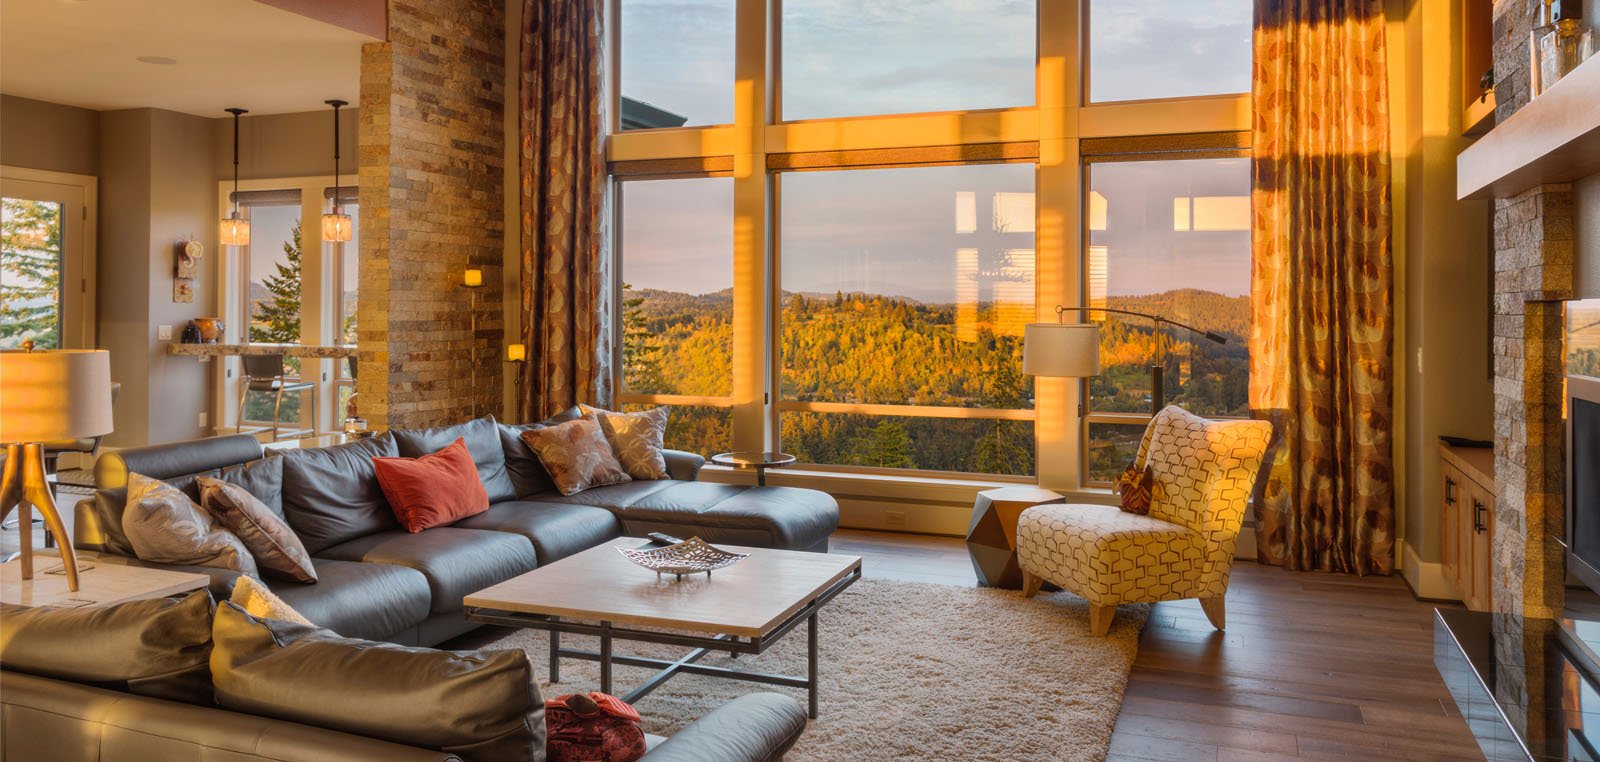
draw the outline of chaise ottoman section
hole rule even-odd
[[[616,510],[627,535],[638,536],[658,531],[685,538],[696,535],[709,542],[827,553],[829,536],[838,528],[839,515],[837,502],[825,492],[789,487],[755,487],[704,482],[674,482],[665,488],[647,494]]]

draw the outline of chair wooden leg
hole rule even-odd
[[[277,441],[279,433],[279,423],[280,411],[283,393],[283,384],[281,376],[278,381],[278,389],[275,398],[272,431],[271,435],[272,441]]]
[[[1211,598],[1201,598],[1199,601],[1206,616],[1216,629],[1220,631],[1225,630],[1225,613],[1224,596],[1219,595]]]
[[[247,376],[242,387],[236,422],[236,434],[242,433],[242,429],[244,420],[243,415],[249,391],[249,381]]]
[[[1092,634],[1098,637],[1105,637],[1108,633],[1116,613],[1116,605],[1105,606],[1090,604],[1090,627]]]
[[[1040,590],[1043,583],[1043,579],[1024,570],[1022,573],[1023,580],[1022,585],[1022,593],[1024,597],[1030,598],[1035,596]]]

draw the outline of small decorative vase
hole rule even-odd
[[[220,318],[210,317],[194,318],[190,323],[198,330],[200,343],[216,343],[220,341],[225,329],[224,323]]]
[[[191,321],[183,330],[181,337],[181,343],[186,344],[196,344],[201,343],[201,334],[199,328]]]

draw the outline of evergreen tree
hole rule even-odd
[[[262,284],[271,297],[255,304],[250,327],[250,340],[254,342],[275,343],[297,343],[300,339],[301,288],[302,258],[301,244],[302,240],[300,223],[298,219],[291,232],[291,239],[283,244],[285,260],[275,264],[276,273],[265,278]]]
[[[898,420],[886,418],[877,422],[867,433],[856,440],[853,447],[855,459],[858,464],[882,468],[917,468],[910,454],[911,441],[904,425]]]
[[[625,386],[630,393],[660,393],[664,386],[660,361],[661,349],[650,327],[644,310],[645,296],[633,294],[631,284],[624,284],[622,334],[622,349]]]
[[[14,348],[31,339],[41,349],[59,348],[61,332],[60,322],[61,232],[59,205],[30,200],[7,198],[0,213],[0,347]]]
[[[989,428],[979,441],[974,452],[977,472],[1000,474],[1016,472],[1021,464],[1031,464],[1032,458],[1024,438],[1026,434],[1025,429],[1005,420],[995,419],[988,422]],[[1024,382],[1018,371],[1018,362],[1013,355],[1005,355],[998,360],[981,399],[983,407],[1008,409],[1020,407],[1024,397]]]

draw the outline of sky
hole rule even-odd
[[[1024,106],[1034,104],[1034,0],[785,0],[782,22],[782,117],[792,119]],[[953,230],[956,193],[1033,192],[1033,166],[1015,165],[792,173],[781,175],[780,242],[783,289],[808,291],[861,290],[943,302],[954,298],[956,249],[973,245]],[[1174,195],[1247,195],[1249,166],[1239,159],[1232,164],[1195,161],[1124,165],[1094,173],[1094,186],[1110,199],[1110,228],[1093,238],[1111,248],[1109,293],[1117,296],[1196,287],[1236,295],[1248,292],[1248,232],[1173,232]],[[1095,102],[1248,91],[1251,3],[1244,0],[1091,0],[1090,93]],[[622,0],[622,94],[686,116],[690,126],[732,121],[734,0]],[[629,182],[625,185],[623,278],[636,287],[703,293],[732,287],[732,182],[726,178]],[[1032,247],[1031,234],[1009,234],[1019,240],[985,240],[986,253]]]

